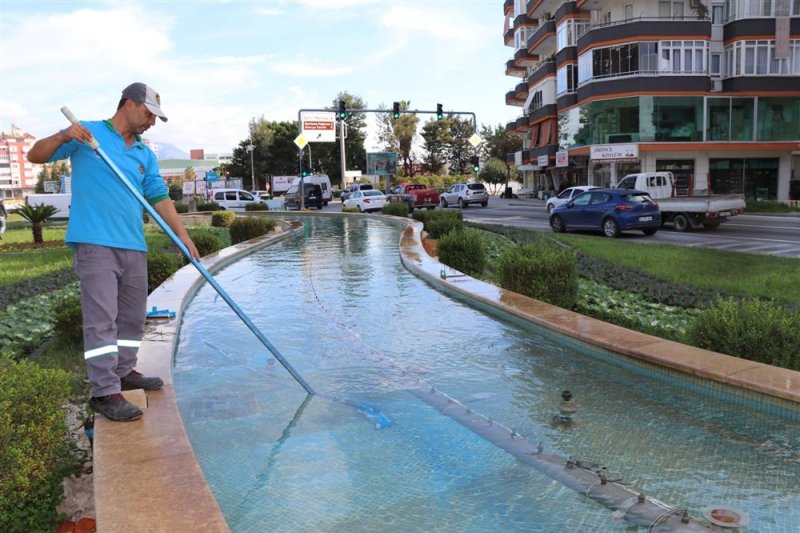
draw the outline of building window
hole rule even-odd
[[[757,140],[763,141],[800,140],[800,99],[793,97],[759,97],[757,104]]]
[[[739,41],[725,47],[726,76],[781,75],[800,76],[800,40],[794,40],[790,41],[788,58],[776,59],[775,54],[775,41]]]
[[[578,69],[577,64],[572,63],[558,69],[557,74],[557,95],[575,92],[577,87]]]
[[[705,73],[704,59],[706,54],[706,41],[661,41],[660,46],[661,53],[660,70],[663,71],[677,73]]]
[[[557,26],[557,52],[567,47],[576,46],[578,38],[589,28],[590,23],[587,21],[572,19],[568,19]]]
[[[629,20],[633,18],[633,5],[631,4],[625,4],[624,7],[624,16],[625,20]]]
[[[755,121],[754,108],[754,98],[748,97],[735,98],[721,97],[712,97],[707,99],[707,114],[706,141],[752,141]]]
[[[721,75],[722,54],[718,53],[712,53],[710,56],[710,75],[714,77],[720,77]]]
[[[683,18],[684,14],[684,1],[663,1],[659,1],[659,18]]]
[[[712,6],[712,24],[719,25],[723,24],[725,21],[724,14],[725,6],[717,4]]]

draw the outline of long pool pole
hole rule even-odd
[[[279,351],[256,326],[201,263],[191,255],[187,247],[177,236],[163,219],[134,186],[104,151],[93,137],[87,143],[111,169],[139,202],[147,212],[178,247],[181,251],[238,316],[301,386],[311,395],[315,394],[314,389],[308,384],[282,355]],[[65,105],[61,111],[71,123],[77,124],[78,120]]]

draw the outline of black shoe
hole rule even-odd
[[[163,387],[163,381],[157,377],[146,377],[137,371],[133,369],[129,374],[121,379],[121,386],[122,390],[129,390],[142,389],[146,391],[154,391]]]
[[[90,407],[95,411],[114,421],[131,421],[139,419],[143,414],[141,410],[133,404],[127,401],[122,394],[117,393],[104,396],[90,398],[89,403]]]

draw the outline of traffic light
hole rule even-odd
[[[444,118],[443,105],[439,103],[437,103],[437,107],[436,116],[437,120],[441,120]]]
[[[345,105],[345,102],[340,100],[339,103],[339,110],[337,116],[338,119],[346,119],[348,116]]]
[[[300,159],[301,175],[302,177],[306,177],[310,175],[311,174],[310,170],[310,166],[309,162],[305,157],[301,157]]]
[[[393,117],[395,120],[400,118],[400,103],[398,102],[394,102],[393,105]]]
[[[473,171],[477,173],[480,171],[480,167],[479,162],[480,164],[479,156],[476,155],[471,157],[471,162],[473,169]]]

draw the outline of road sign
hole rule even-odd
[[[335,134],[336,116],[335,112],[301,112],[301,135],[305,136],[307,142],[335,142],[336,138]]]
[[[218,180],[218,176],[216,172],[212,171],[208,171],[206,174],[206,181],[210,183],[216,182]]]
[[[299,134],[294,140],[294,143],[302,150],[308,143],[307,139],[306,138],[303,134]]]
[[[469,139],[470,144],[474,147],[476,147],[483,142],[483,139],[476,133],[474,133]]]

